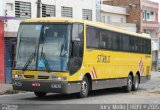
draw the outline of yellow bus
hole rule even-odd
[[[66,18],[38,18],[34,19],[25,20],[21,22],[18,34],[17,47],[15,62],[15,66],[13,70],[13,86],[14,90],[30,91],[34,92],[36,96],[40,97],[44,96],[48,93],[78,93],[78,97],[87,97],[90,91],[100,89],[118,87],[122,87],[128,92],[138,89],[140,83],[143,83],[150,79],[151,75],[151,64],[152,60],[151,51],[151,39],[149,35],[145,34],[140,34],[129,32],[120,28],[110,25],[106,25],[102,23],[89,21],[72,19]]]

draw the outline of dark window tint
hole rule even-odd
[[[98,29],[97,29],[93,27],[87,27],[87,47],[90,48],[98,48],[99,42],[99,34]]]
[[[122,50],[124,51],[128,51],[129,49],[129,37],[128,39],[127,35],[122,35],[123,39],[122,37],[123,41],[123,46]]]
[[[87,48],[91,48],[102,49],[110,50],[123,51],[128,52],[143,53],[150,54],[151,52],[151,40],[143,38],[133,36],[116,32],[107,30],[94,27],[90,26],[87,26]]]

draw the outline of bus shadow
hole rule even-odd
[[[124,88],[108,88],[110,89],[106,89],[96,90],[90,93],[90,97],[92,97],[104,95],[111,95],[118,94],[125,93],[123,89]]]
[[[24,99],[27,100],[32,100],[33,102],[33,100],[37,101],[35,100],[40,101],[57,101],[72,100],[78,100],[82,98],[78,98],[78,94],[76,93],[72,94],[48,94],[47,96],[43,97],[40,98],[35,96],[36,97],[28,98]],[[105,95],[109,95],[107,96],[112,95],[124,94],[126,93],[123,88],[108,88],[110,89],[95,90],[91,92],[90,93],[88,97],[96,97]],[[141,90],[142,89],[138,90],[141,91]],[[130,92],[133,93],[135,92]]]

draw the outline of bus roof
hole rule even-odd
[[[29,22],[27,23],[31,22],[30,23],[34,22],[32,23],[37,22],[65,22],[72,23],[76,22],[83,23],[87,25],[93,26],[99,28],[105,29],[116,32],[125,34],[134,36],[141,37],[149,39],[151,39],[150,35],[148,34],[142,33],[142,34],[131,32],[121,28],[121,27],[116,26],[102,23],[100,22],[96,22],[92,21],[84,20],[69,18],[64,18],[50,17],[44,17],[46,18],[41,18],[29,19],[21,21],[23,22]]]

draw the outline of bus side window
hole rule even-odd
[[[70,74],[74,74],[76,72],[81,68],[83,56],[84,44],[83,46],[84,42],[83,44],[84,40],[83,41],[84,37],[83,39],[84,36],[83,25],[84,24],[74,23],[72,29],[72,37],[70,45],[71,51],[69,63],[69,68]]]
[[[106,49],[106,43],[107,39],[106,35],[102,32],[100,34],[100,39],[99,48],[102,49]]]
[[[98,29],[98,28],[93,27],[89,26],[87,26],[87,33],[86,31],[87,35],[87,48],[94,48],[98,49],[99,47],[99,46],[100,40],[99,42],[100,38],[100,33]]]
[[[129,51],[129,37],[128,36],[123,34],[123,51]]]
[[[83,25],[81,24],[75,23],[74,25],[73,23],[72,37],[72,42],[71,40],[72,43],[71,44],[73,48],[72,47],[72,51],[77,51],[78,50],[77,54],[78,53],[77,55],[75,54],[73,55],[75,55],[78,57],[82,57],[83,55],[83,42],[84,42],[83,38],[84,40],[83,35]],[[77,49],[74,47],[75,45],[77,48]]]

